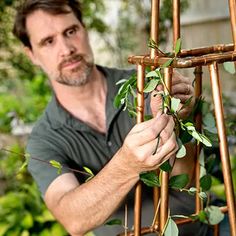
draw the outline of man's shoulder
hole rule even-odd
[[[98,66],[98,69],[102,71],[109,79],[114,79],[112,80],[119,81],[121,79],[125,79],[129,77],[133,74],[136,73],[136,70],[133,68],[122,69],[114,67],[110,67]]]

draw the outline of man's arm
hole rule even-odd
[[[171,157],[175,153],[177,146],[174,131],[173,133],[174,124],[173,119],[167,115],[159,113],[156,117],[151,120],[135,125],[126,138],[123,145],[106,166],[92,179],[89,182],[79,185],[73,174],[65,174],[54,180],[48,188],[45,195],[45,202],[56,218],[63,224],[70,234],[76,236],[80,236],[104,223],[109,216],[116,210],[128,193],[137,182],[139,178],[140,173],[158,168],[159,165]],[[157,141],[157,137],[160,133],[160,143],[158,148],[156,154],[153,154]]]

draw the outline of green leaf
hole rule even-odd
[[[25,156],[25,160],[19,169],[19,172],[23,171],[28,165],[30,157],[30,154],[29,153],[25,153],[24,158]]]
[[[150,72],[146,74],[146,78],[153,77],[159,77],[156,71],[150,71]]]
[[[207,215],[205,211],[200,211],[198,215],[198,217],[199,221],[204,222],[206,221]]]
[[[202,134],[200,134],[202,141],[203,144],[208,147],[212,147],[211,141],[204,135]]]
[[[148,43],[148,47],[155,49],[158,49],[158,45],[157,44],[154,40],[150,38]]]
[[[224,219],[224,215],[221,211],[219,207],[215,206],[211,205],[213,206],[209,206],[205,208],[205,211],[207,215],[207,222],[205,222],[205,223],[209,222],[211,225],[215,225],[219,223]]]
[[[186,149],[182,142],[178,137],[177,140],[177,141],[179,148],[176,154],[176,158],[182,158],[186,156]]]
[[[7,234],[4,234],[8,231],[7,230],[12,226],[8,224],[10,223],[0,223],[0,235],[2,236]]]
[[[200,135],[197,131],[192,131],[191,134],[193,137],[194,138],[198,141],[201,142],[203,142],[203,140]]]
[[[108,226],[117,225],[122,225],[122,221],[119,219],[113,219],[105,223],[105,225],[110,225]]]
[[[179,232],[178,228],[175,222],[175,221],[170,218],[169,218],[166,229],[165,228],[164,236],[178,236]]]
[[[62,165],[58,162],[54,160],[50,160],[49,162],[51,165],[53,167],[59,170],[56,172],[59,174],[61,174],[62,170]]]
[[[236,72],[235,66],[234,62],[224,62],[223,65],[225,70],[230,73],[233,74],[235,74]]]
[[[176,42],[175,49],[175,55],[176,57],[178,53],[179,53],[181,49],[181,46],[182,42],[180,37]]]
[[[205,192],[201,192],[197,195],[203,200],[207,199],[207,194]]]
[[[203,192],[207,191],[211,188],[212,182],[211,175],[207,174],[200,178],[200,185],[202,189]]]
[[[165,68],[169,66],[173,63],[174,59],[172,58],[170,59],[162,65],[162,68]]]
[[[215,119],[212,113],[207,113],[203,118],[203,122],[206,127],[211,128],[215,128],[216,124],[215,123]]]
[[[84,166],[83,168],[86,172],[92,176],[94,176],[94,174],[90,168],[89,170],[89,168]]]
[[[144,182],[143,183],[150,187],[160,186],[159,178],[158,177],[154,171],[152,171],[150,172],[141,173],[140,176],[140,180]]]
[[[191,187],[188,191],[188,192],[190,195],[194,195],[197,191],[198,190],[194,187]]]
[[[186,174],[179,174],[181,175],[176,175],[171,177],[169,181],[169,186],[173,188],[180,189],[184,188],[188,183],[189,181],[189,176]]]
[[[152,90],[156,90],[155,89],[159,83],[161,81],[158,79],[151,79],[147,84],[144,90],[144,93],[148,93],[154,91]]]
[[[166,172],[170,172],[172,169],[172,168],[168,160],[164,162],[160,167],[161,170]]]
[[[171,99],[171,111],[174,113],[176,113],[178,109],[181,102],[181,100],[173,97]]]
[[[21,221],[21,225],[24,229],[28,229],[32,227],[34,223],[33,224],[33,219],[32,215],[28,212],[26,212],[22,220]]]

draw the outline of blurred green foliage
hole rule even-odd
[[[18,145],[15,145],[10,148],[9,152],[0,152],[0,182],[2,186],[1,191],[4,191],[4,195],[0,196],[0,236],[49,236],[53,235],[62,236],[68,235],[61,225],[56,222],[54,218],[43,203],[35,183],[34,183],[25,168],[20,173],[19,171],[21,166],[24,161],[24,156],[19,154],[24,152],[24,149]]]

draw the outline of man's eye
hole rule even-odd
[[[67,36],[71,36],[75,34],[76,33],[76,29],[71,29],[66,32]]]
[[[53,43],[53,39],[48,39],[44,41],[43,45],[48,46],[52,45]]]

